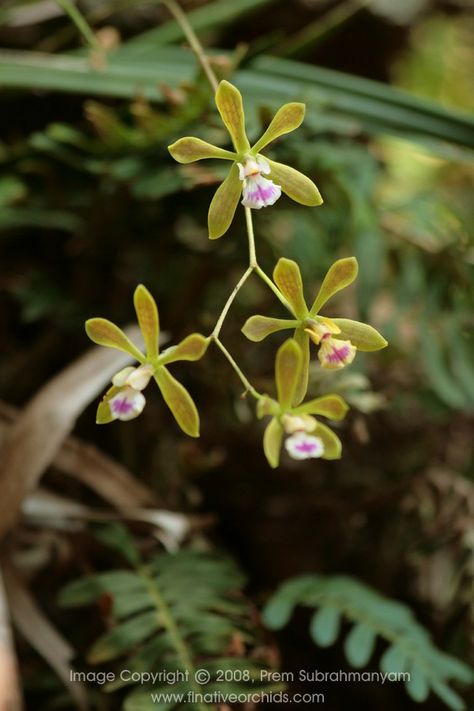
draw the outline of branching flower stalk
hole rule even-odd
[[[96,343],[128,352],[140,365],[126,368],[116,374],[98,409],[97,422],[103,424],[116,419],[128,420],[140,415],[145,405],[143,391],[153,378],[180,428],[190,436],[199,437],[199,415],[190,394],[169,372],[168,366],[176,361],[197,361],[204,355],[210,343],[214,343],[229,363],[244,387],[243,397],[249,393],[257,402],[257,417],[270,417],[263,439],[264,452],[270,466],[278,467],[283,442],[287,453],[295,460],[313,458],[336,459],[341,456],[342,443],[331,429],[317,419],[316,415],[339,421],[346,415],[347,405],[338,395],[329,395],[304,402],[307,393],[311,342],[316,345],[321,368],[329,370],[340,369],[353,362],[357,351],[375,351],[387,346],[385,339],[369,325],[343,318],[328,318],[319,312],[333,295],[354,282],[359,268],[354,257],[339,259],[330,267],[311,307],[306,303],[300,270],[297,263],[285,258],[279,260],[270,279],[257,261],[252,210],[273,206],[283,193],[301,205],[316,206],[323,204],[317,187],[309,178],[293,168],[266,157],[262,153],[270,143],[299,127],[304,119],[306,105],[292,101],[280,107],[261,137],[251,146],[246,133],[243,100],[239,90],[227,80],[218,81],[211,64],[186,17],[175,0],[162,0],[181,27],[215,94],[216,107],[227,130],[234,150],[227,150],[192,136],[182,137],[167,148],[177,162],[186,164],[205,159],[230,161],[229,172],[212,199],[208,214],[209,239],[220,239],[229,229],[239,202],[244,206],[248,246],[248,265],[229,295],[209,336],[193,333],[177,344],[160,353],[158,308],[152,296],[142,284],[137,287],[134,297],[135,309],[145,345],[145,354],[112,322],[101,318],[90,319],[86,324],[87,334]],[[251,383],[221,339],[222,328],[235,299],[253,272],[261,279],[290,314],[286,319],[256,315],[249,318],[241,330],[248,339],[257,342],[275,332],[289,329],[294,333],[278,350],[275,363],[276,399],[258,391]]]

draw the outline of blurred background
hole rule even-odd
[[[122,464],[154,492],[162,507],[211,519],[205,534],[236,559],[248,578],[246,593],[257,606],[290,575],[346,573],[409,605],[442,649],[474,664],[473,297],[472,187],[474,22],[470,0],[223,1],[182,3],[221,76],[231,77],[244,94],[249,137],[256,138],[281,103],[305,100],[308,114],[302,128],[273,145],[270,155],[301,170],[318,183],[325,205],[310,210],[282,198],[274,209],[254,215],[260,265],[269,273],[281,255],[299,261],[309,299],[332,261],[354,254],[361,265],[357,284],[332,301],[326,313],[369,321],[390,341],[381,353],[358,356],[350,368],[323,378],[315,363],[311,375],[311,393],[340,392],[352,406],[347,421],[338,428],[345,447],[341,462],[284,462],[276,472],[266,465],[252,402],[241,398],[241,386],[216,349],[191,368],[179,363],[174,371],[193,394],[201,414],[201,439],[189,441],[178,430],[156,392],[148,394],[146,411],[134,422],[95,427],[97,398],[79,417],[74,434]],[[243,215],[238,214],[227,234],[217,242],[207,240],[206,217],[210,200],[227,167],[209,161],[178,167],[165,148],[181,135],[196,135],[223,146],[226,141],[209,89],[168,10],[158,3],[87,0],[78,3],[104,51],[87,50],[74,24],[55,2],[3,0],[0,6],[0,345],[0,393],[4,429],[44,384],[90,347],[82,324],[98,314],[124,326],[134,320],[132,297],[136,283],[143,282],[157,299],[163,328],[173,343],[192,331],[208,333],[248,259]],[[9,546],[18,555],[36,546],[44,552],[29,572],[38,601],[81,654],[97,633],[97,614],[82,621],[58,612],[53,598],[68,579],[109,564],[87,539],[87,531],[48,533],[23,520]],[[253,312],[285,317],[271,293],[255,278],[238,296],[221,336],[256,388],[272,393],[274,353],[284,333],[252,345],[239,330]],[[299,611],[291,624],[271,640],[285,670],[346,668],[341,643],[321,651],[309,638],[307,613]],[[416,708],[399,685],[342,685],[331,687],[331,709]],[[19,658],[29,706],[33,709],[69,708],[58,700],[58,682],[43,660],[19,638]],[[53,467],[44,472],[44,486],[88,507],[97,504],[94,494]],[[101,699],[94,708],[119,709],[118,701]],[[423,708],[446,708],[431,695]]]

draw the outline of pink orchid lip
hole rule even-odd
[[[301,431],[298,431],[286,439],[285,447],[289,455],[294,459],[300,460],[312,458],[318,458],[324,455],[324,446],[322,440],[318,437],[313,435],[309,435]]]
[[[349,346],[343,346],[342,348],[338,348],[334,346],[331,354],[328,355],[327,358],[330,362],[344,362],[349,355],[350,354],[350,350]]]
[[[133,403],[128,400],[125,395],[122,399],[118,399],[114,400],[111,404],[111,408],[114,413],[119,414],[128,414],[134,407]]]

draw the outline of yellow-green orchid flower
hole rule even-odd
[[[294,339],[290,338],[278,350],[275,362],[275,375],[277,394],[277,400],[265,396],[257,403],[257,414],[259,418],[270,415],[271,419],[265,430],[263,442],[265,455],[271,467],[276,468],[279,464],[282,444],[285,437],[285,449],[292,458],[299,460],[311,458],[340,459],[342,446],[339,439],[332,430],[315,418],[315,414],[334,420],[340,420],[345,416],[348,406],[339,395],[326,395],[309,401],[303,404],[298,404],[298,391],[304,359],[302,349]]]
[[[257,209],[274,204],[283,192],[298,203],[309,206],[316,206],[322,203],[321,195],[313,182],[301,173],[290,167],[263,157],[259,152],[277,138],[298,128],[303,121],[305,110],[305,104],[295,102],[286,104],[279,109],[265,132],[255,144],[251,147],[246,134],[242,96],[236,87],[224,80],[220,82],[215,98],[217,108],[232,140],[235,151],[224,150],[195,137],[185,137],[178,140],[168,148],[174,159],[180,163],[186,164],[203,159],[212,158],[232,161],[229,173],[216,192],[210,205],[208,217],[209,237],[214,240],[220,237],[228,230],[234,216],[239,199],[243,193],[242,204],[247,207]]]
[[[86,323],[86,332],[90,339],[98,345],[117,349],[125,352],[132,356],[141,364],[137,367],[126,367],[112,378],[112,386],[106,393],[97,410],[97,424],[105,424],[117,419],[122,420],[129,420],[138,416],[144,408],[145,400],[142,392],[153,377],[163,397],[181,429],[187,434],[193,437],[199,436],[199,416],[195,405],[187,390],[173,377],[166,366],[177,361],[195,361],[200,359],[206,351],[209,340],[197,332],[188,336],[175,346],[170,347],[160,353],[159,348],[159,317],[156,303],[150,293],[143,285],[139,285],[134,292],[134,304],[140,329],[144,340],[146,355],[141,352],[118,326],[108,320],[101,318],[91,318]]]
[[[311,307],[306,306],[301,275],[298,263],[282,257],[276,265],[273,275],[274,282],[286,300],[294,318],[290,319],[280,319],[256,315],[249,318],[242,329],[247,338],[255,342],[260,341],[272,333],[287,329],[294,329],[294,337],[303,350],[303,364],[301,378],[297,392],[297,398],[299,402],[304,398],[307,388],[311,340],[319,347],[318,357],[322,367],[328,369],[340,369],[352,362],[357,351],[375,351],[386,347],[387,341],[373,327],[357,321],[341,318],[329,318],[319,315],[320,310],[333,295],[353,282],[357,276],[358,270],[357,260],[353,257],[338,260],[329,269]]]

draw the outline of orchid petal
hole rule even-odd
[[[199,437],[199,416],[195,404],[188,392],[181,383],[180,384],[164,366],[158,368],[155,375],[155,379],[165,401],[172,413],[177,423],[184,432],[192,437]]]
[[[272,418],[266,428],[264,433],[263,444],[264,452],[268,462],[271,467],[274,468],[278,467],[279,463],[281,446],[283,435],[283,429],[282,427],[276,418]]]
[[[234,216],[242,190],[242,183],[239,178],[238,166],[234,164],[226,178],[217,190],[212,200],[209,208],[208,219],[209,239],[215,239],[220,238],[228,229]]]
[[[310,315],[316,315],[322,307],[334,294],[350,285],[356,279],[358,272],[358,264],[355,257],[351,257],[338,260],[331,266],[326,274],[322,284],[310,311]]]
[[[278,261],[273,273],[273,277],[274,281],[283,295],[289,303],[295,315],[298,319],[302,319],[306,317],[308,313],[308,309],[304,297],[302,280],[300,270],[298,265],[295,261],[281,257]]]
[[[327,395],[311,400],[303,404],[292,410],[292,414],[297,415],[321,415],[333,420],[340,420],[344,418],[348,410],[348,406],[344,400],[339,395]]]
[[[298,325],[298,321],[294,320],[290,320],[271,318],[259,315],[256,315],[249,318],[241,329],[243,334],[250,340],[254,342],[258,342],[261,341],[269,335],[276,332],[290,328],[294,328]]]
[[[127,421],[134,419],[140,415],[144,408],[146,403],[144,395],[140,392],[131,387],[119,388],[117,393],[108,399],[108,404],[111,415],[113,419],[118,419],[123,421]]]
[[[290,338],[278,350],[275,363],[275,375],[278,400],[283,409],[289,409],[293,404],[295,396],[295,392],[301,375],[301,369],[303,357],[301,349],[295,340]]]
[[[338,318],[334,318],[333,321],[341,330],[338,337],[348,339],[358,350],[367,352],[379,350],[385,348],[388,344],[384,337],[378,331],[368,324],[348,319]]]
[[[159,352],[159,318],[157,306],[153,297],[143,284],[139,284],[135,290],[134,295],[134,305],[140,329],[144,340],[147,356],[153,358],[157,356]]]
[[[296,432],[286,439],[285,443],[285,447],[290,457],[296,460],[303,460],[313,458],[319,458],[324,456],[324,445],[321,438],[305,432],[300,431]]]
[[[178,162],[182,164],[186,164],[205,159],[222,159],[235,161],[238,156],[234,153],[220,148],[198,138],[194,137],[182,137],[167,148],[173,158]]]
[[[315,184],[307,177],[300,172],[289,166],[267,159],[271,169],[270,178],[276,183],[281,186],[282,191],[292,199],[301,204],[309,206],[317,206],[322,204],[323,200]]]
[[[223,121],[231,137],[232,141],[237,153],[241,154],[249,151],[250,147],[245,130],[245,123],[242,96],[237,88],[227,81],[223,80],[219,85],[215,97],[216,105]]]
[[[321,341],[318,353],[318,358],[323,368],[330,370],[339,370],[352,363],[355,357],[357,349],[350,341],[328,337]]]
[[[288,133],[298,128],[301,124],[304,118],[305,112],[305,105],[302,103],[292,102],[284,105],[278,110],[265,132],[252,148],[252,152],[258,153],[271,142],[279,137]]]
[[[178,361],[198,361],[205,353],[209,344],[209,339],[197,333],[195,333],[188,336],[175,346],[172,346],[162,353],[159,363],[164,365]]]
[[[306,395],[308,387],[310,355],[310,343],[308,334],[301,328],[297,328],[294,333],[293,337],[300,347],[302,352],[302,365],[299,380],[295,391],[294,400],[294,404],[297,405],[302,402]]]
[[[129,354],[142,363],[145,357],[135,346],[121,329],[109,320],[101,318],[93,318],[86,321],[85,325],[85,329],[88,336],[93,342],[99,345],[120,350]]]
[[[340,459],[342,451],[342,444],[340,440],[332,430],[320,422],[318,422],[316,428],[312,434],[318,437],[322,440],[324,447],[324,451],[322,458],[329,460]]]
[[[113,385],[105,394],[102,399],[98,407],[96,415],[96,424],[108,424],[116,419],[112,414],[109,403],[112,398],[120,391],[120,387]]]

